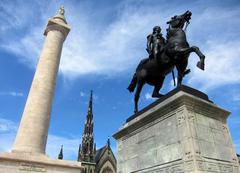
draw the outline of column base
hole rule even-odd
[[[32,154],[21,152],[12,152],[10,153],[1,153],[0,156],[0,172],[3,173],[26,173],[24,172],[33,173],[39,172],[50,173],[79,173],[83,172],[83,168],[80,162],[75,161],[57,160],[50,159],[50,158],[43,154]]]

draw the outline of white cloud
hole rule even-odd
[[[236,93],[233,95],[233,101],[240,102],[240,92],[239,94],[240,91]]]
[[[85,9],[86,7],[84,3],[79,6],[69,3],[64,3],[66,11],[66,18],[72,28],[64,44],[63,49],[60,70],[61,74],[68,78],[75,78],[83,75],[94,74],[98,74],[112,76],[126,71],[135,67],[138,61],[146,56],[145,48],[146,36],[151,30],[153,25],[161,25],[165,34],[166,22],[170,16],[184,11],[186,8],[178,4],[178,8],[173,5],[169,4],[168,8],[163,4],[157,3],[153,6],[142,1],[138,4],[137,1],[124,1],[118,5],[114,6],[114,18],[109,22],[104,21],[104,24],[97,24],[91,12]],[[222,7],[214,7],[202,8],[203,4],[199,2],[198,7],[205,9],[201,12],[194,7],[196,4],[189,5],[194,12],[193,19],[188,29],[188,36],[190,45],[196,42],[201,43],[203,48],[202,50],[206,55],[206,71],[202,72],[196,69],[194,64],[190,61],[192,72],[189,76],[188,84],[200,85],[204,90],[209,89],[227,84],[239,83],[239,69],[238,64],[240,60],[236,57],[239,53],[239,41],[234,41],[230,38],[238,33],[236,29],[238,25],[239,8],[236,7],[229,11]],[[31,67],[35,67],[43,42],[44,37],[42,35],[47,19],[55,14],[57,6],[60,6],[60,2],[40,3],[34,1],[31,5],[35,4],[34,8],[39,9],[37,13],[29,13],[22,4],[19,8],[9,5],[2,8],[7,9],[5,13],[11,16],[3,21],[3,25],[10,23],[12,18],[17,21],[18,25],[11,26],[11,28],[5,29],[5,33],[13,28],[28,28],[28,31],[18,36],[7,38],[0,45],[0,47],[5,49],[18,55],[21,61]],[[16,14],[21,13],[19,16],[24,16],[23,22],[21,19],[7,11],[17,11]],[[108,13],[104,15],[98,11],[97,15],[107,18],[110,17]],[[31,25],[27,22],[35,19],[34,25]],[[215,14],[220,14],[221,16],[215,17]],[[223,19],[227,25],[223,25]]]
[[[1,1],[0,0],[1,14],[0,12],[1,17],[4,17],[0,22],[1,23],[0,28],[1,31],[4,32],[10,29],[18,27],[19,28],[25,27],[24,26],[30,21],[27,20],[30,15],[31,14],[31,10],[27,10],[29,6],[27,4],[23,6],[21,2],[19,1],[10,2],[12,1],[7,2]],[[12,10],[15,9],[14,11]],[[28,17],[26,17],[27,15]],[[16,8],[17,7],[19,8]]]
[[[49,134],[48,137],[47,145],[46,150],[46,154],[51,158],[57,158],[62,144],[64,148],[63,147],[64,152],[63,152],[65,161],[66,160],[76,160],[78,148],[79,142],[80,144],[80,139],[71,138],[59,136],[51,134]],[[10,120],[6,119],[0,118],[0,152],[10,152],[15,139],[16,134],[18,125],[14,122]]]
[[[99,97],[98,95],[94,94],[93,95],[93,99],[94,101],[98,101]]]
[[[16,124],[12,121],[6,119],[0,118],[0,133],[13,132],[17,131],[16,130]]]
[[[148,100],[154,100],[154,98],[152,98],[152,94],[148,92],[146,93],[145,94],[145,99]]]
[[[188,83],[194,83],[194,85],[199,86],[204,90],[213,89],[219,86],[222,86],[226,84],[239,84],[240,82],[240,66],[237,64],[240,64],[240,60],[239,56],[240,52],[240,41],[235,41],[231,40],[223,42],[223,43],[219,41],[215,40],[216,41],[209,41],[208,44],[208,49],[206,53],[205,71],[202,71],[197,68],[196,69],[195,62],[192,61],[191,66],[192,73],[190,79],[189,77]]]
[[[81,98],[82,97],[86,96],[86,93],[82,91],[80,93]]]
[[[88,74],[102,74],[110,76],[128,69],[137,63],[139,59],[144,57],[144,48],[139,50],[140,43],[146,39],[144,35],[148,34],[152,30],[147,27],[153,25],[158,18],[158,16],[146,11],[146,14],[140,12],[136,10],[133,13],[132,9],[127,8],[127,7],[115,10],[118,11],[123,10],[117,16],[115,21],[103,27],[101,26],[91,27],[96,23],[89,19],[87,12],[79,12],[80,10],[72,4],[67,4],[68,8],[66,6],[66,17],[72,28],[72,29],[64,45],[60,67],[61,73],[70,78]],[[18,38],[18,42],[16,39],[9,39],[2,44],[0,46],[1,47],[20,56],[20,60],[29,66],[35,67],[43,42],[43,38],[42,33],[44,29],[44,25],[47,21],[46,13],[51,17],[55,13],[56,7],[51,6],[45,9],[47,11],[39,11],[37,14],[27,15],[23,17],[28,18],[33,15],[40,22],[34,26],[29,25],[29,31]],[[12,6],[5,8],[10,9],[25,11],[21,8],[15,8]],[[21,25],[28,25],[24,21]],[[43,22],[42,16],[46,17]],[[98,28],[102,28],[99,30],[95,30]]]
[[[38,28],[33,28],[29,34],[17,41],[12,41],[4,43],[6,44],[1,44],[0,47],[14,53],[19,56],[18,57],[19,61],[23,63],[32,68],[36,66],[38,60],[39,54],[41,47],[40,45],[43,44],[43,38],[39,37],[39,35],[43,32]]]
[[[1,137],[0,144],[0,152],[9,152],[11,151],[11,147],[12,147],[15,137],[16,133],[15,132],[11,132],[5,133],[0,132],[0,139]]]
[[[7,96],[19,97],[23,97],[25,95],[21,92],[10,91],[8,92],[0,92],[0,95]]]
[[[16,129],[17,129],[16,123],[10,120],[6,119],[0,118],[0,140],[1,138],[0,143],[0,152],[5,151],[9,152],[11,149],[11,147],[14,141],[16,133]]]
[[[77,158],[78,147],[81,141],[79,140],[81,139],[77,139],[64,137],[53,135],[50,134],[48,137],[46,153],[52,158],[57,158],[60,150],[61,145],[63,145],[63,156],[65,160],[76,160]]]
[[[142,56],[144,56],[139,52],[144,52],[138,48],[138,43],[141,42],[141,35],[144,35],[148,32],[146,27],[150,21],[145,18],[139,14],[130,14],[118,17],[119,19],[108,26],[104,30],[99,33],[89,30],[81,29],[81,27],[86,27],[90,24],[83,23],[79,24],[79,28],[72,29],[71,33],[67,39],[68,40],[64,47],[60,69],[62,73],[68,76],[73,77],[81,75],[92,74],[109,74],[110,76],[120,72],[124,71],[130,67],[134,64],[136,64],[136,60]],[[91,32],[93,36],[89,35]]]

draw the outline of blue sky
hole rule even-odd
[[[144,0],[125,0],[121,1],[113,0],[100,1],[94,0],[69,1],[47,0],[38,1],[38,0],[15,1],[1,0],[0,5],[0,99],[0,151],[10,151],[12,146],[27,97],[38,59],[44,40],[43,32],[48,19],[55,15],[60,5],[64,5],[66,18],[72,29],[64,44],[52,112],[47,149],[47,153],[51,158],[56,158],[61,144],[64,145],[64,158],[75,160],[77,156],[78,146],[80,142],[86,115],[90,89],[94,90],[94,132],[97,148],[102,146],[107,142],[107,137],[113,134],[133,112],[133,95],[126,90],[136,66],[139,60],[147,56],[145,49],[146,43],[146,37],[151,31],[153,26],[160,25],[165,36],[166,22],[170,17],[188,10],[193,11],[192,19],[187,31],[189,44],[198,46],[206,56],[206,71],[201,71],[195,67],[198,60],[197,55],[191,55],[189,59],[189,67],[192,71],[184,80],[184,84],[200,90],[208,94],[209,98],[221,107],[232,112],[228,121],[234,144],[239,154],[240,150],[240,65],[240,32],[239,28],[240,22],[240,2],[231,0],[225,1],[184,1]],[[150,96],[152,88],[145,85],[140,102],[140,109],[154,101]],[[170,74],[165,81],[162,93],[166,93],[173,88]],[[116,146],[112,139],[114,151]]]

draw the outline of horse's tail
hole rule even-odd
[[[136,69],[136,71],[134,74],[130,84],[129,85],[127,89],[130,91],[128,92],[133,92],[137,84],[137,76],[136,72],[137,72],[141,70],[142,69],[144,64],[149,61],[149,58],[144,58],[146,59],[142,59],[138,65]]]
[[[127,89],[130,91],[128,92],[133,92],[137,84],[137,76],[135,72],[134,74],[130,84],[129,85]]]

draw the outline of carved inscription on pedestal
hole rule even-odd
[[[46,168],[44,166],[30,163],[20,163],[19,168],[19,170],[24,171],[39,172],[46,172]]]

